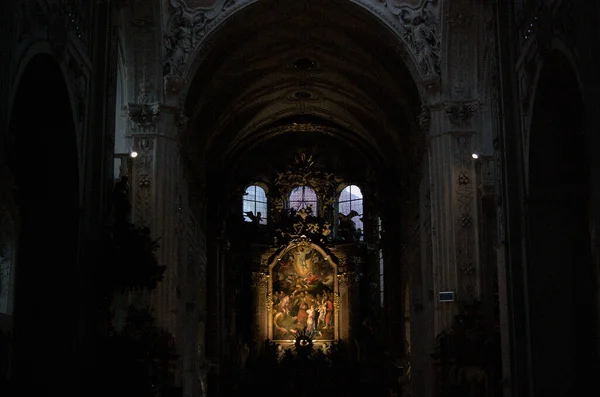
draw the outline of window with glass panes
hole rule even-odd
[[[314,190],[307,186],[301,186],[293,189],[289,197],[289,208],[292,209],[299,210],[305,208],[312,207],[312,215],[318,215],[318,209],[317,205],[318,203],[317,196]]]
[[[251,211],[253,215],[260,217],[259,224],[267,225],[267,199],[265,190],[261,186],[251,185],[246,190],[243,197],[243,209],[244,221],[248,222],[252,222],[252,219],[246,214]]]
[[[354,185],[349,185],[343,189],[340,193],[338,201],[338,212],[347,215],[353,210],[357,212],[360,215],[352,218],[355,224],[357,229],[364,231],[363,222],[359,219],[362,217],[363,207],[363,196],[361,191],[359,187]]]

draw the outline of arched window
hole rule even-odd
[[[289,208],[292,209],[298,210],[312,206],[312,215],[318,215],[317,196],[314,190],[307,186],[295,187],[290,194],[289,199]]]
[[[251,222],[258,220],[258,224],[267,225],[267,199],[265,191],[262,187],[256,185],[252,185],[246,188],[243,198],[243,205],[244,221]]]
[[[360,219],[362,215],[363,211],[363,196],[361,191],[359,187],[355,185],[349,185],[342,190],[339,197],[338,204],[338,212],[347,215],[354,210],[359,216],[353,217],[352,219],[354,222],[357,230],[360,229],[364,231],[363,223]]]

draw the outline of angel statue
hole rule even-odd
[[[259,210],[255,216],[252,211],[249,211],[245,212],[245,215],[251,220],[252,224],[259,224],[262,220],[262,215],[260,211]]]
[[[338,233],[339,237],[346,241],[356,241],[360,235],[352,218],[359,216],[358,211],[352,210],[346,215],[339,213],[338,216]]]
[[[404,38],[414,52],[417,60],[425,76],[435,76],[439,74],[439,52],[440,48],[438,19],[436,14],[438,5],[438,0],[424,0],[418,8],[408,7],[405,5],[400,5],[391,0],[384,0],[385,5],[391,13],[398,17]]]

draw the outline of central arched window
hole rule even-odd
[[[358,215],[351,218],[355,225],[357,230],[365,231],[361,219],[363,212],[363,195],[359,187],[355,185],[349,185],[342,190],[339,196],[338,203],[338,212],[347,215],[354,211]]]
[[[293,189],[289,197],[289,208],[292,209],[299,210],[305,208],[312,207],[312,215],[318,215],[317,199],[317,195],[313,189],[307,186],[301,186]]]
[[[261,187],[256,185],[252,185],[246,188],[243,198],[243,205],[244,221],[249,222],[256,222],[265,225],[267,224],[267,199],[265,190]]]

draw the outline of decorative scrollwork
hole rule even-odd
[[[286,171],[278,173],[274,181],[274,183],[279,199],[274,201],[275,209],[275,213],[281,213],[284,209],[284,198],[288,196],[294,187],[307,186],[313,189],[318,196],[322,204],[319,209],[319,214],[314,215],[324,217],[328,210],[331,209],[335,201],[335,192],[338,186],[342,183],[342,179],[336,176],[332,173],[324,172],[316,168],[316,160],[311,156],[303,152],[299,152],[296,157],[294,164],[290,165]],[[303,220],[306,220],[306,214],[303,214],[299,211],[297,215],[304,216]],[[296,126],[302,126],[302,124],[296,124]]]
[[[478,102],[462,102],[458,103],[449,104],[445,110],[448,118],[452,126],[463,129],[464,128],[470,127],[472,119],[478,109]]]
[[[227,9],[232,0],[218,0],[212,5],[208,7],[198,7],[194,9],[190,8],[184,0],[170,0],[170,4],[174,11],[168,23],[164,39],[165,57],[163,63],[164,75],[171,75],[179,77],[183,77],[189,64],[192,53],[197,47],[207,32],[209,24],[220,14]]]
[[[147,132],[156,126],[156,122],[160,111],[160,107],[159,103],[142,104],[138,104],[130,103],[128,106],[128,110],[129,116],[131,120],[134,124],[134,128],[136,132]]]
[[[273,299],[272,292],[269,291],[267,294],[266,301],[266,308],[269,313],[271,313],[273,309]]]
[[[404,5],[400,6],[390,0],[385,0],[385,5],[389,10],[393,14],[398,18],[403,38],[414,53],[422,72],[426,79],[438,78],[440,74],[440,27],[438,15],[438,0],[424,0],[417,8]]]
[[[269,277],[268,274],[261,272],[253,272],[251,278],[251,282],[253,287],[258,288],[266,288],[268,285],[268,281]]]

